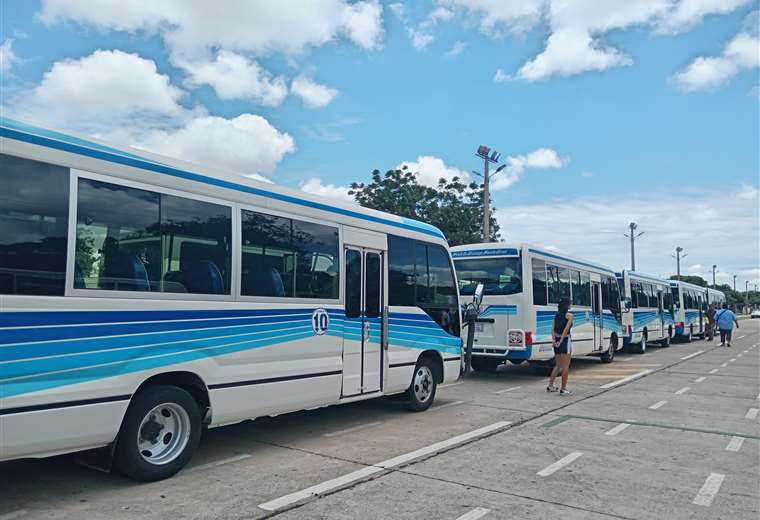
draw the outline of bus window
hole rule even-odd
[[[415,277],[414,240],[409,239],[388,234],[389,292],[389,305],[398,306],[415,306]]]
[[[478,283],[484,283],[484,295],[510,295],[522,292],[522,282],[520,258],[488,258],[455,260],[455,264],[460,287],[460,293],[464,295],[472,295]]]
[[[573,305],[581,305],[582,293],[580,277],[580,271],[574,270],[570,270],[571,289],[572,297],[572,301]]]
[[[581,296],[579,304],[585,306],[591,306],[591,288],[590,273],[581,271],[580,275],[581,283]]]
[[[82,276],[75,276],[74,288],[127,291],[176,292],[202,294],[230,294],[231,236],[231,208],[225,206],[82,178],[78,185],[77,230],[77,244],[75,260],[75,272],[81,272]]]
[[[40,162],[0,154],[3,185],[0,191],[0,294],[49,295],[64,295],[67,250],[69,189],[69,169]]]
[[[563,267],[559,267],[547,264],[548,288],[548,299],[549,303],[556,304],[561,300],[565,299],[569,300],[571,295],[570,288],[570,278],[569,269]]]
[[[451,263],[446,250],[439,246],[433,245],[425,245],[427,264],[417,264],[416,268],[417,276],[417,304],[443,329],[450,334],[459,336],[459,317],[458,298]],[[427,280],[428,284],[427,288],[421,288],[419,280]],[[426,268],[428,276],[420,277],[419,273],[424,272]],[[423,255],[418,255],[418,261],[422,261]],[[424,294],[424,299],[420,298],[420,294]],[[420,247],[419,241],[415,246]]]
[[[534,258],[531,265],[532,269],[533,299],[534,305],[546,305],[547,302],[546,266],[544,261],[539,259]]]
[[[256,296],[339,299],[339,244],[338,231],[336,227],[250,211],[243,210],[241,216],[242,231],[241,294],[247,296]]]
[[[611,311],[617,315],[620,310],[620,298],[617,283],[614,278],[606,276],[602,278],[602,308]]]

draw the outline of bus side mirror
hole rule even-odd
[[[482,302],[484,291],[484,284],[478,283],[473,294],[473,306],[479,310]]]
[[[624,303],[624,311],[626,312],[630,312],[632,304],[632,302],[630,298],[625,298]]]

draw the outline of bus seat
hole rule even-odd
[[[283,280],[278,270],[271,267],[250,270],[246,279],[246,285],[244,292],[245,294],[259,296],[268,296],[283,297],[285,294]]]
[[[182,272],[187,292],[205,294],[224,294],[225,291],[223,278],[221,273],[217,266],[213,262],[207,261],[191,261],[182,265]]]
[[[150,285],[145,265],[137,255],[118,253],[107,258],[103,272],[99,280],[99,285],[100,289],[119,290],[150,291]]]
[[[166,293],[186,293],[188,292],[184,284],[184,277],[182,271],[168,271],[163,275],[162,291]]]

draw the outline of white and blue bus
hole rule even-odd
[[[707,320],[704,314],[707,309],[708,289],[704,287],[681,281],[671,281],[670,285],[674,306],[675,336],[690,343],[694,337],[705,337]]]
[[[198,168],[179,161],[2,119],[0,130],[0,460],[45,456],[98,448],[125,474],[143,481],[169,477],[189,461],[203,429],[263,416],[402,393],[413,410],[425,410],[435,398],[436,384],[460,377],[461,317],[455,274],[446,241],[439,229],[423,223],[220,172]]]
[[[572,356],[599,356],[603,362],[611,362],[617,349],[622,346],[622,332],[619,288],[613,270],[588,261],[576,259],[547,250],[525,244],[484,243],[452,247],[452,253],[462,296],[472,294],[478,283],[484,284],[482,308],[476,327],[475,340],[472,351],[472,367],[481,371],[495,371],[499,365],[509,361],[517,364],[527,361],[543,371],[553,363],[554,354],[551,342],[551,328],[558,302],[565,298],[571,301],[574,318],[572,333]]]
[[[617,274],[623,305],[622,322],[624,333],[623,341],[626,348],[636,353],[643,354],[646,350],[648,344],[657,343],[665,347],[669,346],[675,330],[674,311],[673,301],[669,280],[625,270]]]

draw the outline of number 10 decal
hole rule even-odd
[[[324,308],[319,308],[313,311],[311,321],[313,330],[316,335],[324,335],[328,331],[329,325],[330,320],[329,315]]]

